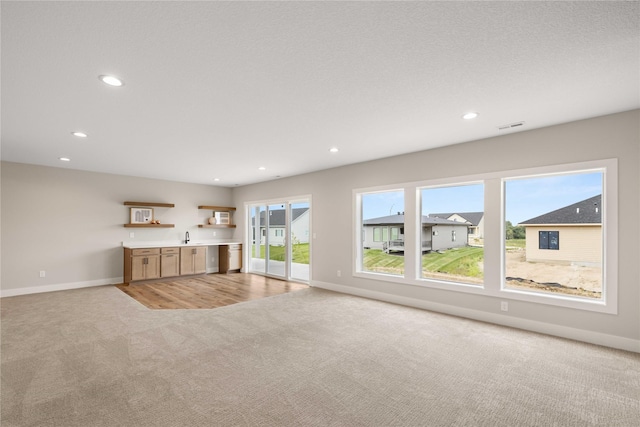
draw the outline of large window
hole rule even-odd
[[[354,274],[360,277],[411,285],[484,295],[500,299],[511,299],[609,313],[617,313],[617,160],[601,160],[490,173],[461,177],[452,177],[388,187],[354,190],[355,222]]]
[[[484,185],[480,183],[462,185],[421,188],[421,210],[422,214],[420,235],[422,252],[421,261],[421,277],[425,279],[435,279],[475,285],[482,284],[484,267],[484,247],[482,231],[484,224]]]
[[[603,218],[604,175],[602,170],[534,176],[504,180],[505,216],[508,226],[521,228],[518,239],[505,238],[505,288],[535,293],[554,294],[586,298],[601,299],[603,288],[603,239],[604,227]]]
[[[376,192],[360,194],[359,199],[361,209],[360,226],[362,227],[359,264],[362,271],[400,276],[404,275],[405,263],[405,256],[404,236],[401,232],[404,228],[404,191],[391,191]]]

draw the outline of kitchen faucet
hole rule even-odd
[[[190,240],[189,233],[190,232],[186,231],[185,238],[185,244],[188,244]]]

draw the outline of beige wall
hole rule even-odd
[[[183,239],[186,231],[190,232],[191,239],[213,239],[211,229],[199,229],[196,225],[203,222],[212,212],[197,210],[198,205],[227,205],[232,202],[230,189],[219,187],[79,171],[14,163],[1,162],[1,247],[2,252],[1,287],[3,294],[11,294],[12,290],[51,286],[61,284],[108,283],[123,276],[123,265],[121,243],[125,241],[139,242],[168,240],[177,241]],[[123,205],[123,201],[141,201],[175,203],[175,208],[155,208],[156,218],[165,223],[175,223],[175,228],[148,229],[123,227],[129,220],[129,207]],[[231,237],[230,230],[220,230],[218,238]],[[47,271],[45,278],[38,277],[41,270]],[[134,232],[134,239],[129,237],[129,232]]]
[[[586,263],[601,266],[602,256],[602,233],[601,226],[526,226],[526,256],[527,260],[532,262],[549,261],[561,263]],[[559,231],[559,250],[543,250],[539,249],[538,238],[538,231]]]
[[[121,226],[128,220],[128,209],[121,203],[126,200],[154,201],[176,203],[176,208],[157,213],[163,221],[177,224],[175,229],[146,230],[134,229],[138,240],[181,239],[187,229],[194,238],[206,238],[211,231],[195,227],[208,214],[197,210],[198,204],[216,204],[238,206],[236,222],[240,223],[244,202],[307,195],[312,196],[312,251],[312,282],[332,283],[355,291],[360,290],[433,304],[466,313],[499,314],[500,299],[492,297],[362,278],[353,276],[353,213],[352,189],[549,165],[613,158],[618,159],[619,204],[618,209],[619,235],[618,314],[614,315],[510,300],[509,313],[497,321],[517,325],[517,319],[533,324],[551,324],[577,331],[576,338],[584,337],[580,331],[640,341],[640,252],[638,248],[640,207],[640,161],[639,110],[612,115],[343,167],[232,189],[9,163],[1,164],[2,290],[78,282],[97,281],[122,276],[121,241],[127,241],[130,230]],[[500,232],[496,226],[499,213],[486,212],[485,237]],[[38,279],[38,270],[47,270],[47,278]],[[237,227],[235,237],[242,237],[243,227]],[[336,270],[343,271],[342,277],[337,277]]]
[[[246,201],[274,199],[301,194],[311,194],[313,199],[312,232],[317,236],[312,241],[311,279],[315,282],[332,283],[352,290],[372,292],[439,305],[475,313],[501,315],[499,298],[355,277],[351,272],[353,268],[353,189],[433,179],[612,158],[618,158],[619,206],[619,256],[618,315],[613,315],[519,301],[510,301],[508,315],[503,316],[505,323],[516,324],[515,320],[558,325],[569,330],[582,330],[640,341],[640,282],[639,275],[640,253],[638,248],[640,207],[639,190],[640,185],[639,110],[528,131],[333,169],[234,189],[234,204],[240,209]],[[489,235],[499,235],[499,212],[488,212],[485,216],[485,244]],[[336,275],[337,269],[342,272],[341,278]]]

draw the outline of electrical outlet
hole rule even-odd
[[[39,273],[39,277],[42,278],[46,277],[46,271],[42,270],[44,271],[40,271]]]
[[[129,235],[130,238],[134,238],[135,234],[134,232],[130,232]]]
[[[337,277],[341,277],[341,270],[337,270]]]
[[[216,231],[213,231],[213,237],[216,237],[217,234]]]
[[[506,301],[501,301],[501,305],[500,307],[501,311],[507,312],[508,310],[508,302]]]

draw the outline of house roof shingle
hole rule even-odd
[[[558,224],[601,224],[602,220],[602,210],[601,195],[595,196],[550,212],[519,223],[521,225]]]
[[[454,215],[458,215],[466,220],[474,226],[478,226],[484,215],[484,212],[451,212],[449,213],[432,213],[428,216],[447,219]]]
[[[285,209],[279,209],[277,210],[270,210],[269,223],[270,226],[285,226]],[[306,212],[310,208],[293,208],[291,222],[293,222],[299,217]],[[265,226],[265,211],[260,211],[260,224]],[[254,222],[256,218],[252,218],[252,225]]]
[[[404,224],[404,214],[397,214],[381,217],[368,219],[363,221],[363,225],[400,225]],[[467,224],[436,217],[428,216],[422,216],[422,223],[425,225],[451,225],[466,226]]]

